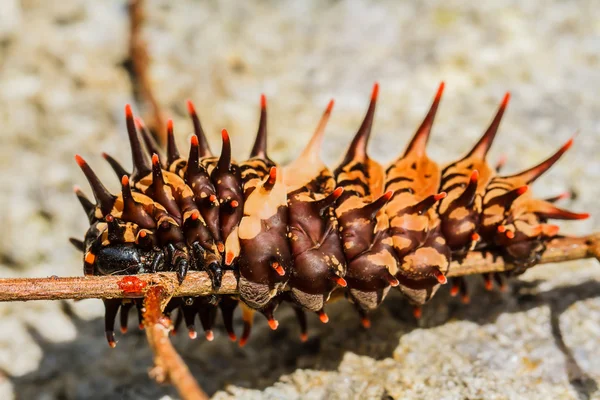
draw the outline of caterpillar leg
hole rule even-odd
[[[214,340],[214,334],[212,328],[216,319],[217,311],[217,305],[220,299],[216,296],[213,295],[200,298],[198,305],[198,313],[201,324],[205,333],[205,336],[208,341]]]
[[[450,296],[455,297],[459,294],[461,297],[461,301],[465,304],[470,303],[470,298],[468,292],[466,281],[464,278],[452,278],[452,285],[450,291]]]
[[[128,317],[130,309],[132,308],[134,304],[133,301],[129,300],[123,300],[121,305],[120,314],[120,330],[122,334],[126,334],[128,330]]]
[[[233,317],[235,310],[238,305],[238,300],[230,296],[223,296],[219,304],[225,328],[231,341],[235,342],[237,339],[233,326]]]
[[[248,341],[251,331],[253,323],[254,318],[255,310],[249,307],[242,302],[240,304],[242,311],[242,317],[244,324],[244,329],[241,337],[239,342],[239,346],[244,347]]]
[[[300,340],[305,343],[308,339],[307,328],[307,322],[306,315],[303,309],[299,307],[295,306],[293,306],[294,311],[298,322],[300,327]]]
[[[114,332],[114,325],[117,313],[121,305],[121,299],[105,299],[103,300],[105,307],[105,332],[106,338],[110,347],[112,348],[116,347],[116,342]]]
[[[195,318],[198,311],[194,304],[196,299],[192,298],[185,298],[182,306],[183,316],[186,326],[188,330],[188,335],[190,339],[196,339],[197,335],[195,324]]]

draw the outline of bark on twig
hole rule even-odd
[[[113,298],[135,298],[143,297],[148,289],[157,285],[173,289],[173,297],[190,296],[203,296],[211,294],[237,294],[237,280],[235,274],[229,271],[224,274],[221,288],[214,292],[210,279],[206,273],[193,271],[188,273],[183,283],[179,286],[175,272],[136,275],[135,278],[141,288],[137,291],[128,290],[123,284],[127,279],[123,276],[97,276],[89,277],[0,279],[0,301],[56,300],[62,299]],[[600,262],[600,233],[577,238],[561,238],[551,241],[543,255],[540,264],[568,261],[589,258],[597,258]],[[501,257],[494,258],[491,254],[486,255],[480,252],[470,252],[461,263],[453,262],[447,277],[452,277],[512,270],[514,266],[505,262]]]
[[[154,366],[150,371],[149,375],[159,383],[171,383],[178,391],[183,400],[204,400],[209,398],[199,386],[186,365],[174,348],[169,338],[169,333],[172,328],[170,320],[163,313],[164,308],[172,296],[172,292],[159,285],[154,285],[147,290],[144,302],[144,322],[147,339],[154,356]]]

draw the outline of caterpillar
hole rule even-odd
[[[558,235],[558,226],[548,223],[550,219],[582,220],[589,216],[585,213],[573,213],[553,204],[562,197],[536,199],[528,186],[545,172],[573,145],[573,136],[557,152],[534,167],[513,175],[500,175],[501,164],[493,169],[486,159],[511,95],[507,92],[484,135],[464,157],[442,168],[428,156],[426,148],[444,89],[442,82],[424,119],[402,154],[386,168],[368,156],[367,149],[377,105],[379,85],[374,84],[366,114],[339,166],[330,170],[320,158],[321,145],[334,104],[333,99],[327,106],[310,141],[295,161],[281,167],[267,155],[267,107],[265,95],[261,96],[259,126],[249,160],[238,163],[232,160],[229,133],[222,129],[222,150],[217,157],[211,150],[192,101],[187,103],[194,130],[187,155],[181,155],[176,145],[172,120],[168,121],[166,150],[159,146],[140,118],[135,118],[129,105],[124,108],[133,164],[131,173],[107,153],[103,155],[121,181],[121,193],[112,195],[81,156],[74,156],[90,185],[96,202],[91,202],[77,186],[75,192],[91,224],[83,239],[70,240],[83,253],[84,275],[131,275],[173,270],[182,282],[189,270],[207,271],[214,288],[220,287],[223,271],[234,270],[238,279],[239,296],[219,295],[172,299],[164,311],[168,316],[177,309],[174,326],[185,322],[191,339],[196,337],[195,321],[198,316],[207,340],[213,340],[213,326],[220,309],[230,340],[238,340],[232,323],[235,310],[240,304],[244,328],[239,343],[242,347],[249,338],[256,310],[265,316],[272,330],[279,326],[273,314],[282,301],[293,305],[301,330],[301,340],[307,340],[306,310],[317,314],[323,323],[329,322],[325,309],[327,303],[343,296],[355,306],[364,327],[370,327],[369,313],[380,305],[392,287],[400,291],[415,308],[415,316],[420,317],[421,308],[446,283],[451,260],[460,260],[469,250],[487,251],[518,266],[511,274],[520,274],[537,263],[549,240]],[[141,322],[140,300],[106,299],[105,304],[105,331],[109,346],[115,347],[114,325],[119,308],[121,331],[127,330],[129,312],[135,305]],[[454,278],[449,291],[469,301],[465,280]],[[491,289],[495,280],[502,290],[506,277],[498,274],[484,276],[486,288]]]

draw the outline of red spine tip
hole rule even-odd
[[[471,238],[473,242],[477,242],[481,240],[481,236],[477,233],[473,233],[471,237]]]
[[[506,237],[509,239],[514,239],[515,235],[513,231],[506,231]]]
[[[268,183],[271,185],[274,185],[276,181],[277,177],[277,168],[272,166],[269,172],[269,179]]]
[[[115,348],[116,346],[116,342],[114,341],[109,341],[108,343],[111,348]]]
[[[191,144],[192,146],[196,146],[197,147],[199,145],[198,138],[196,135],[193,135],[191,138]]]
[[[192,101],[190,100],[187,101],[187,106],[188,112],[190,115],[194,115],[196,114],[195,107]]]
[[[318,315],[321,322],[326,324],[327,323],[329,322],[329,318],[327,314],[323,311],[319,311]]]
[[[341,287],[347,287],[347,283],[345,279],[341,277],[336,277],[335,280],[338,286],[339,285]]]
[[[485,279],[485,288],[487,291],[491,291],[493,288],[493,284],[492,280],[488,277],[487,277],[483,279]]]
[[[393,197],[394,191],[390,191],[392,190],[388,191],[383,195],[383,199],[384,198],[386,202],[390,200]]]
[[[420,307],[414,307],[413,312],[413,316],[414,314],[415,319],[420,319],[422,316],[422,308]]]
[[[590,216],[590,214],[588,213],[583,213],[579,214],[577,219],[580,220],[588,219]]]
[[[302,342],[306,342],[308,339],[308,335],[305,333],[301,333],[300,335],[300,339]]]
[[[528,186],[526,185],[524,186],[523,186],[517,189],[517,194],[520,195],[521,195],[527,192],[528,190]]]
[[[108,222],[113,222],[114,220],[114,219],[113,215],[109,214],[107,216],[106,214],[105,220]]]
[[[447,193],[445,192],[441,192],[435,195],[434,196],[435,201],[438,201],[447,197]]]
[[[333,193],[333,197],[336,199],[340,197],[343,193],[344,191],[343,187],[337,187],[334,191]]]
[[[121,179],[121,183],[124,187],[125,186],[129,185],[129,178],[125,175],[123,175]]]
[[[222,140],[225,142],[229,141],[229,135],[227,130],[226,129],[222,129],[221,133],[222,137]]]
[[[453,298],[454,297],[459,293],[459,286],[457,285],[453,285],[450,290],[450,294]]]
[[[212,330],[209,330],[205,331],[205,338],[209,341],[213,341],[214,339],[214,334]]]
[[[563,147],[563,151],[566,151],[572,147],[574,141],[574,137],[567,141]]]
[[[229,333],[228,334],[230,341],[235,342],[237,341],[237,337],[235,333],[231,332]]]
[[[126,104],[125,107],[125,113],[127,118],[133,118],[133,115],[131,107],[129,104]]]
[[[440,273],[436,277],[439,283],[442,284],[442,285],[447,283],[447,277]]]
[[[189,328],[188,334],[189,338],[193,340],[197,338],[197,333],[194,328]]]
[[[277,329],[279,324],[278,321],[272,318],[270,318],[269,320],[268,318],[268,323],[271,330],[275,330]]]
[[[364,327],[362,328],[369,329],[371,326],[371,322],[369,318],[368,317],[365,317],[361,318],[361,325]]]
[[[445,87],[445,83],[446,82],[442,81],[439,86],[434,100],[437,101],[439,101],[441,98]]]
[[[506,107],[508,104],[511,96],[510,92],[506,92],[506,93],[503,98],[501,105],[502,108],[506,108]]]
[[[78,194],[79,193],[81,192],[81,188],[77,185],[74,185],[73,188],[74,193]]]
[[[399,286],[399,282],[397,278],[396,278],[390,273],[388,273],[387,278],[387,280],[390,285],[390,286],[395,287]]]
[[[211,194],[209,197],[209,201],[211,202],[215,202],[217,199],[217,198],[215,194]]]
[[[264,94],[261,94],[260,101],[260,105],[262,110],[266,109],[267,106],[266,97]]]
[[[328,114],[331,113],[331,112],[333,108],[335,103],[334,99],[331,99],[328,104],[326,109],[326,113]]]
[[[504,233],[506,231],[506,227],[502,225],[500,225],[499,227],[498,225],[497,231],[500,233]]]
[[[225,260],[225,264],[227,265],[231,265],[235,257],[233,253],[231,252],[227,252],[226,255]]]
[[[171,119],[170,118],[167,122],[167,126],[168,134],[173,134],[173,120]]]
[[[239,206],[239,202],[236,200],[234,200],[230,202],[231,207],[233,208],[237,208]]]
[[[75,159],[77,163],[80,167],[82,167],[87,164],[86,163],[84,159],[80,156],[79,155],[75,155]]]
[[[104,159],[108,159],[108,157],[109,157],[107,153],[103,152],[102,151],[101,155]]]
[[[122,334],[126,334],[128,330],[128,328],[124,326],[123,325],[120,329],[120,330]]]
[[[479,174],[478,170],[473,170],[471,174],[470,181],[474,183],[477,182],[479,175]]]
[[[373,87],[371,98],[371,102],[372,100],[373,102],[377,100],[379,91],[379,83],[376,82]]]
[[[159,164],[159,158],[157,154],[153,154],[152,157],[152,161],[153,165],[155,165]]]

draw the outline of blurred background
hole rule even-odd
[[[270,156],[283,163],[294,158],[309,139],[330,97],[337,100],[326,134],[323,158],[333,166],[363,119],[373,82],[382,86],[369,153],[384,164],[399,155],[426,112],[440,80],[447,83],[429,147],[430,155],[442,164],[456,159],[468,150],[486,128],[506,90],[513,95],[489,158],[493,162],[506,154],[506,172],[516,172],[544,159],[579,130],[574,147],[533,189],[538,196],[552,196],[569,189],[575,196],[560,205],[592,213],[590,220],[561,224],[563,233],[582,234],[600,230],[600,157],[600,22],[595,1],[400,1],[166,1],[146,1],[139,33],[148,46],[147,78],[165,118],[173,118],[180,149],[184,149],[192,129],[184,103],[193,99],[214,150],[220,148],[219,130],[228,128],[237,159],[247,156],[257,128],[260,93],[268,98]],[[328,326],[311,317],[310,341],[302,345],[290,309],[279,310],[280,330],[271,332],[259,315],[251,342],[241,350],[219,331],[213,344],[181,336],[174,341],[203,387],[217,398],[512,398],[591,398],[599,395],[600,267],[588,260],[530,269],[506,294],[483,292],[478,278],[472,279],[472,304],[464,306],[441,290],[418,323],[399,296],[393,296],[374,315],[370,332],[358,328],[358,318],[347,304],[332,305]],[[130,166],[123,107],[128,102],[140,116],[154,115],[131,80],[130,23],[127,1],[79,1],[1,0],[0,9],[0,277],[81,276],[81,256],[68,242],[68,236],[82,237],[88,223],[71,189],[76,184],[92,195],[72,156],[82,154],[109,188],[117,192],[119,183],[101,155],[104,150]],[[177,398],[172,388],[156,386],[146,375],[152,360],[142,332],[130,332],[113,351],[104,342],[101,301],[0,304],[0,397],[31,399],[119,398],[124,399]]]

